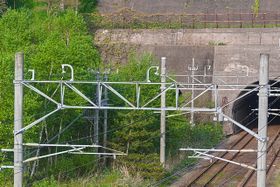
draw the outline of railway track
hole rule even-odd
[[[280,129],[279,129],[276,134],[277,135],[273,137],[269,143],[267,150],[267,159],[268,157],[267,164],[267,175],[270,174],[270,173],[275,162],[277,157],[279,156],[280,151],[280,147],[278,146],[274,146],[276,143],[280,141]],[[243,179],[238,185],[238,187],[245,187],[250,185],[251,187],[253,183],[254,185],[256,181],[256,171],[252,170],[249,170],[246,174]],[[256,168],[256,161],[254,165]],[[275,149],[276,147],[276,151]]]
[[[220,186],[227,186],[224,184],[221,185],[221,180],[224,181],[231,177],[229,173],[233,174],[240,172],[238,181],[235,181],[234,186],[242,187],[251,186],[256,183],[256,174],[255,170],[250,170],[246,172],[246,168],[240,168],[240,166],[232,166],[227,162],[220,161],[215,159],[209,166],[203,169],[190,180],[183,186]],[[280,155],[280,124],[279,126],[269,127],[268,132],[270,139],[268,146],[268,152],[267,156],[268,160],[267,174],[271,175],[273,167],[274,166],[278,156]],[[248,165],[252,165],[256,166],[256,164],[252,161],[256,159],[256,153],[248,153],[244,154],[239,152],[232,153],[228,152],[224,152],[223,154],[217,155],[218,156],[225,159],[244,163],[248,163]],[[257,142],[254,137],[244,132],[242,132],[239,139],[229,146],[228,149],[235,149],[256,148]]]
[[[213,180],[228,164],[227,162],[223,162],[218,160],[214,160],[211,165],[204,169],[194,180],[190,182],[187,186],[206,186],[210,184]],[[229,147],[229,149],[235,149],[237,148],[239,149],[243,149],[255,138],[246,133],[244,133],[234,144]],[[224,152],[221,156],[220,154],[219,157],[224,158],[229,160],[233,160],[238,154],[239,153],[234,153],[232,156],[232,154],[228,152]],[[219,163],[219,168],[217,168],[217,164]],[[209,179],[204,179],[207,178]]]

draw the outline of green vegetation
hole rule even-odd
[[[178,148],[183,147],[211,147],[217,144],[222,138],[222,132],[220,124],[199,124],[192,129],[185,115],[167,119],[167,160],[179,160],[170,166],[168,171],[163,169],[159,162],[159,139],[161,135],[159,131],[159,115],[149,111],[110,111],[109,118],[108,147],[127,152],[129,156],[119,157],[115,160],[108,159],[107,165],[100,164],[100,157],[94,156],[64,155],[41,160],[37,162],[26,164],[24,180],[26,186],[42,187],[47,186],[90,186],[145,186],[170,177],[174,171],[188,166],[194,163],[194,160],[186,160],[187,153],[179,153]],[[28,69],[35,69],[36,80],[52,80],[69,79],[70,75],[61,73],[61,64],[71,64],[75,68],[75,80],[94,80],[91,70],[103,69],[99,52],[95,47],[83,17],[72,10],[57,10],[55,5],[51,11],[38,11],[36,2],[29,1],[19,1],[12,7],[13,1],[9,1],[7,6],[17,9],[5,11],[0,19],[0,67],[1,71],[0,78],[0,136],[1,148],[11,148],[13,144],[13,94],[14,58],[15,52],[21,51],[25,52],[25,79],[30,79],[31,75],[28,73]],[[24,133],[24,141],[46,143],[75,118],[84,111],[81,110],[62,110]],[[118,73],[114,72],[109,76],[109,81],[145,81],[146,71],[151,65],[159,64],[151,54],[136,55],[131,53],[126,64],[118,66],[112,64],[113,68],[118,68]],[[24,107],[24,124],[28,124],[55,109],[56,106],[25,88]],[[51,143],[65,143],[92,144],[92,125],[85,119],[81,119]],[[139,102],[143,103],[159,92],[159,86],[141,86],[141,92],[145,93]],[[55,99],[59,99],[59,92],[56,84],[46,85],[33,84],[39,89],[50,95]],[[113,87],[128,98],[131,102],[135,102],[135,88],[127,86],[117,86]],[[4,170],[0,175],[0,186],[12,186],[12,170]],[[95,9],[96,1],[82,0],[79,8],[80,12],[89,12]],[[68,93],[66,102],[73,104],[85,104],[83,100],[72,93]],[[1,154],[1,165],[11,165],[13,157],[10,153]],[[94,88],[77,85],[87,96],[95,92]],[[36,156],[37,149],[24,149],[25,157]],[[47,148],[40,150],[39,155],[47,154],[63,150]],[[113,95],[109,95],[111,105],[118,105],[121,101]],[[174,101],[174,93],[167,92],[168,104]],[[160,76],[151,76],[152,81],[159,82]],[[160,100],[156,99],[151,105],[160,106]],[[95,12],[94,22],[98,23],[100,17]]]
[[[208,45],[213,46],[222,46],[227,45],[223,42],[219,41],[209,41]]]
[[[36,73],[36,79],[40,80],[47,79],[55,80],[63,78],[68,79],[70,75],[61,75],[61,64],[68,63],[73,65],[78,79],[91,79],[92,77],[86,68],[96,69],[99,66],[100,60],[99,54],[93,45],[91,36],[87,34],[87,29],[82,17],[70,10],[64,12],[59,15],[47,15],[42,13],[38,13],[24,9],[21,10],[10,10],[4,14],[0,21],[0,42],[1,46],[0,57],[0,66],[1,70],[0,79],[0,103],[1,107],[0,120],[0,136],[1,148],[5,148],[12,147],[13,143],[12,135],[13,123],[13,87],[14,57],[16,51],[23,51],[25,54],[25,73],[29,69],[35,69]],[[53,136],[64,126],[72,120],[74,116],[78,115],[81,111],[70,110],[72,111],[62,111],[45,121],[40,125],[34,127],[25,134],[24,138],[26,142],[45,142],[48,138]],[[27,124],[55,109],[56,106],[51,104],[45,100],[26,89],[25,88],[24,117],[24,123]],[[52,168],[54,160],[49,160],[49,164],[42,162],[47,165],[55,171],[69,166],[70,163],[74,168],[85,161],[81,158],[73,156],[64,160],[65,162],[60,162]],[[71,134],[76,131],[82,133],[86,124],[82,121],[76,124],[75,128],[66,132],[60,141],[68,140],[70,137],[77,138]],[[60,97],[55,92],[57,85],[42,86],[36,85],[36,87],[52,95],[56,98]],[[77,103],[82,101],[72,94],[67,97],[69,102],[73,102]],[[8,154],[6,159],[1,163],[11,165],[12,155]],[[5,170],[4,177],[1,173],[1,182],[3,182],[5,177],[10,176],[10,172]],[[48,150],[42,150],[41,154],[55,151],[50,149]],[[25,74],[26,79],[30,79],[30,74]],[[26,150],[26,155],[31,154],[31,150]],[[46,166],[44,170],[49,169]],[[89,89],[84,91],[90,92]]]
[[[27,8],[33,8],[35,4],[33,0],[3,0],[8,7],[13,9],[24,8],[22,7]]]
[[[80,0],[79,8],[79,12],[82,13],[93,13],[91,12],[95,11],[96,5],[97,7],[97,0]]]
[[[151,111],[120,111],[116,112],[114,111],[109,115],[113,117],[110,125],[112,129],[116,129],[111,136],[111,147],[124,152],[128,151],[129,155],[116,161],[116,164],[121,166],[125,165],[134,173],[138,173],[145,178],[156,180],[162,177],[165,173],[159,163],[159,141],[160,135],[159,128],[159,115],[155,114]],[[152,65],[151,62],[154,61],[151,55],[147,54],[139,58],[134,55],[131,55],[127,64],[119,68],[118,74],[112,75],[110,81],[145,81],[146,76],[145,71]],[[167,147],[168,152],[173,152],[181,146],[183,141],[175,141],[184,138],[184,132],[188,125],[185,118],[183,116],[179,116],[176,121],[169,121],[167,137],[169,139]],[[141,87],[142,96],[140,102],[143,103],[149,99],[153,98],[159,91],[159,86],[155,85],[150,85],[144,86]],[[122,86],[114,88],[118,90],[118,91],[132,102],[135,102],[135,87]],[[160,98],[151,103],[154,106],[160,106]],[[118,99],[113,96],[110,96],[111,102],[117,103]],[[174,102],[174,95],[171,100],[171,93],[167,96],[169,102]],[[151,77],[153,81],[159,82],[159,76]]]
[[[205,16],[201,15],[146,15],[138,15],[134,12],[127,15],[124,12],[123,14],[101,15],[96,12],[91,14],[82,14],[86,19],[89,26],[90,27],[102,29],[193,29],[216,28],[270,28],[279,27],[279,21],[275,20],[271,20],[271,18],[264,18],[264,16],[256,16],[260,13],[254,13],[256,17],[251,17],[250,12],[246,16],[251,18],[246,18],[238,20],[224,20],[227,14],[219,15],[221,20],[214,20],[210,21],[204,20]]]
[[[145,180],[138,175],[136,177],[132,177],[129,173],[127,169],[127,168],[124,167],[119,170],[115,170],[113,169],[109,171],[106,171],[102,173],[97,173],[92,176],[87,176],[86,178],[82,178],[73,180],[69,180],[68,182],[60,182],[54,179],[54,177],[53,177],[36,182],[33,186],[34,187],[75,187],[79,186],[88,187],[101,187],[99,186],[109,187],[113,186],[120,187],[138,187],[147,186],[151,184],[149,181]]]
[[[259,0],[255,0],[255,1],[251,8],[253,12],[255,15],[256,16],[258,16],[260,5],[260,1]]]

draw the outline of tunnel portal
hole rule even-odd
[[[234,120],[251,129],[253,128],[257,128],[258,124],[258,111],[254,109],[258,109],[258,90],[253,92],[234,102],[232,110],[232,115]],[[269,97],[268,102],[268,108],[271,109],[279,108],[280,104],[280,97]],[[280,116],[270,115],[269,116],[268,121],[268,125],[280,125]],[[246,87],[246,91],[242,91],[238,96],[238,97],[243,95],[245,94],[254,88],[256,87],[252,85],[257,85],[260,83],[257,81]],[[274,82],[275,84],[271,87],[274,88],[280,88],[280,83],[275,83],[275,81],[270,79],[269,83],[271,86]],[[234,133],[237,133],[243,130],[238,127],[238,126],[234,125],[233,128]]]

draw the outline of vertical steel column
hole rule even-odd
[[[99,109],[95,109],[94,112],[94,142],[97,146],[99,143]],[[96,94],[95,98],[96,98],[95,100],[97,104],[99,101],[99,84],[97,84],[96,87]],[[97,72],[96,77],[96,81],[98,82],[100,81],[100,77],[99,72]]]
[[[194,58],[192,58],[192,66],[188,66],[188,70],[192,72],[192,76],[191,74],[192,80],[192,87],[191,85],[192,90],[191,95],[191,114],[190,119],[191,117],[190,122],[192,126],[196,125],[194,123],[194,113],[193,109],[194,107],[194,103],[193,99],[195,98],[194,87],[195,80],[194,82],[195,71],[199,70],[198,69],[198,65],[196,68],[195,65]]]
[[[104,111],[103,128],[104,126],[103,131],[103,146],[106,147],[107,145],[107,137],[108,121],[108,111],[106,108]],[[108,104],[108,91],[106,87],[104,87],[104,99],[103,106],[107,106]],[[104,76],[104,81],[107,82],[108,80],[108,75],[106,72]]]
[[[259,140],[258,141],[258,145],[257,164],[257,187],[265,187],[266,185],[266,166],[267,144],[267,132],[268,100],[268,84],[269,78],[268,74],[269,70],[269,55],[267,54],[261,54],[260,57],[259,79],[259,83],[260,87],[259,92],[259,107],[258,105],[259,110],[258,115],[258,135],[266,141],[263,142]]]
[[[161,60],[161,93],[162,91],[161,98],[161,112],[160,129],[160,134],[161,132],[160,141],[160,162],[165,168],[165,149],[166,145],[165,141],[166,135],[165,136],[166,128],[166,113],[165,109],[166,105],[166,92],[162,92],[166,89],[166,57],[162,57]]]
[[[192,73],[192,87],[191,100],[192,98],[191,105],[191,117],[190,122],[193,127],[194,125],[194,114],[193,110],[194,106],[194,100],[193,102],[194,96],[194,82],[195,84],[194,80],[194,76],[195,72],[194,74],[195,69],[194,64],[195,66],[194,57],[192,60],[192,69],[191,67]]]
[[[23,123],[23,86],[19,81],[25,80],[24,79],[24,55],[22,52],[18,52],[15,56],[15,75],[14,90],[15,88],[14,97],[14,187],[22,187],[23,185],[23,135],[22,133],[16,134],[16,132],[22,129]]]
[[[108,111],[109,110],[105,109],[103,111],[103,146],[106,147],[107,147],[107,139],[108,123]],[[108,106],[108,91],[106,87],[104,85],[103,89],[104,87],[104,99],[102,103],[103,106]],[[108,80],[108,72],[105,72],[104,75],[104,82],[107,82]],[[105,155],[103,158],[103,163],[105,167],[107,164],[107,160]],[[105,153],[106,151],[107,150],[102,151]]]

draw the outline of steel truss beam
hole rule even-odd
[[[233,86],[237,89],[242,85],[223,85],[223,87],[217,85],[209,84],[187,84],[174,82],[166,83],[167,87],[162,91],[154,96],[143,104],[141,105],[140,101],[141,95],[146,94],[141,92],[141,85],[151,85],[158,86],[159,91],[162,83],[142,82],[108,82],[76,81],[38,81],[34,80],[29,81],[23,80],[25,81],[17,81],[57,105],[58,108],[42,117],[18,131],[14,133],[16,134],[21,133],[44,120],[45,119],[56,112],[62,109],[102,109],[135,110],[142,110],[163,111],[161,110],[170,111],[195,112],[213,112],[219,114],[233,123],[259,140],[264,142],[265,140],[259,137],[257,133],[256,133],[234,120],[228,116],[221,112],[223,108],[253,92],[258,91],[259,86],[257,85],[252,89],[246,93],[231,101],[225,105],[221,107],[219,106],[217,98],[218,92],[220,90],[231,90]],[[57,84],[61,91],[60,98],[59,102],[54,99],[41,91],[34,86],[30,85],[33,83],[39,83],[44,84],[53,83]],[[208,92],[213,92],[215,96],[214,105],[216,107],[210,108],[185,107],[196,100],[203,95]],[[175,106],[166,106],[165,108],[157,107],[149,107],[149,105],[167,91],[174,92],[175,90]],[[65,86],[69,88],[80,96],[86,101],[91,105],[82,106],[70,105],[65,104]],[[74,84],[97,85],[100,94],[98,96],[97,103],[92,102],[92,100],[75,87]],[[124,104],[119,106],[105,106],[101,104],[102,98],[102,89],[104,86],[107,90],[112,93],[123,101],[124,101]],[[135,88],[136,92],[135,93],[136,103],[131,102],[117,90],[112,87],[115,85],[129,85]],[[192,89],[199,90],[202,92],[181,106],[179,106],[178,100],[179,90],[184,90],[189,91]]]
[[[183,111],[206,112],[215,112],[215,108],[192,108],[183,106],[179,108],[178,104],[179,90],[184,90],[188,91],[191,89],[180,83],[167,83],[168,87],[160,93],[156,94],[154,97],[142,104],[140,102],[141,95],[146,94],[141,92],[141,85],[152,85],[160,87],[160,83],[150,83],[142,82],[144,83],[136,82],[97,82],[75,81],[22,81],[21,83],[25,86],[29,88],[50,101],[56,104],[59,109],[71,108],[76,109],[103,109],[138,110],[154,110],[161,111],[159,110],[173,111],[178,110]],[[50,83],[56,83],[60,87],[61,93],[60,100],[59,102],[52,98],[35,87],[31,85],[33,83],[41,83],[45,84]],[[177,93],[175,95],[176,107],[168,106],[163,109],[159,107],[149,107],[149,103],[150,104],[161,96],[165,92],[170,91]],[[99,92],[98,99],[99,103],[95,103],[88,97],[79,90],[72,84],[89,84],[98,85]],[[65,86],[69,88],[80,96],[86,101],[91,104],[84,106],[69,105],[65,104]],[[125,102],[122,106],[105,106],[101,104],[102,98],[102,89],[103,87],[107,88],[109,92],[113,93],[113,94]],[[136,90],[135,99],[136,97],[136,103],[133,103],[115,89],[112,86],[117,84],[122,85],[128,85],[135,86]],[[213,90],[213,85],[209,84],[194,84],[195,88],[203,90],[203,92],[194,98],[194,100],[198,98],[206,92]],[[204,88],[207,87],[207,89]]]

